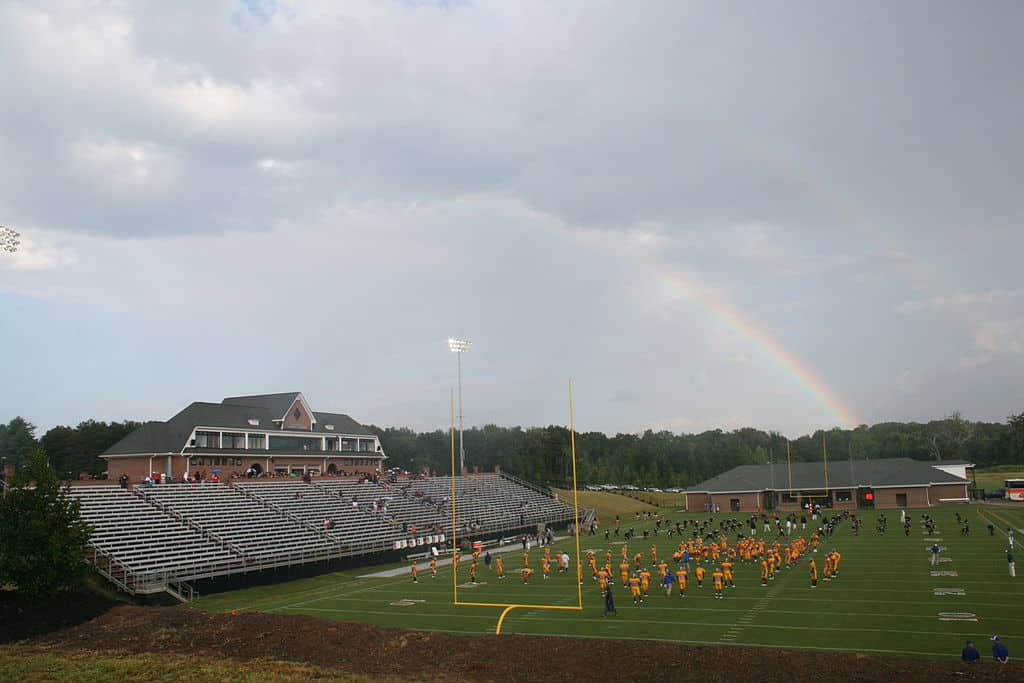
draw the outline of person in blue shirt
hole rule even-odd
[[[967,640],[964,648],[962,651],[961,657],[962,661],[969,663],[974,663],[980,661],[980,653],[975,646],[972,640]]]
[[[613,593],[610,588],[606,588],[604,595],[605,604],[603,616],[607,616],[609,613],[618,615],[614,603]]]
[[[992,648],[994,661],[1005,665],[1008,661],[1008,651],[1005,645],[1002,644],[998,635],[996,635],[991,638],[993,644]]]
[[[671,596],[672,587],[674,580],[673,573],[666,571],[665,575],[662,579],[661,585],[665,591],[667,596]]]
[[[684,549],[683,553],[683,557],[682,557],[684,565],[686,568],[688,572],[690,568],[690,563],[691,557],[688,549]]]

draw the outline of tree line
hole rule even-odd
[[[1024,413],[1010,416],[1006,423],[971,422],[956,414],[925,423],[888,422],[848,429],[819,430],[790,441],[779,433],[750,428],[727,431],[717,429],[695,434],[676,434],[666,431],[608,435],[597,431],[576,434],[577,480],[580,484],[609,483],[664,487],[689,487],[739,465],[785,462],[788,446],[793,462],[821,461],[826,447],[830,460],[895,458],[904,457],[921,460],[968,460],[979,467],[1024,464]],[[495,466],[528,479],[561,485],[572,481],[570,430],[561,426],[527,428],[489,425],[464,431],[465,466],[490,472]],[[451,440],[448,431],[416,432],[408,428],[374,427],[389,458],[388,464],[416,471],[427,469],[443,474],[451,470]]]
[[[786,461],[787,439],[779,433],[750,428],[729,431],[711,430],[696,434],[676,434],[666,431],[608,435],[597,431],[576,434],[578,483],[614,483],[664,487],[692,485],[739,465]],[[955,414],[925,423],[888,422],[848,429],[821,430],[787,442],[794,462],[821,461],[824,442],[831,460],[906,457],[922,460],[967,460],[981,466],[1024,464],[1024,413],[1010,416],[1005,423],[973,422]],[[569,429],[556,425],[529,428],[488,425],[464,431],[466,465],[490,472],[496,466],[527,479],[562,484],[571,481],[571,449]],[[0,457],[7,463],[21,465],[41,446],[59,477],[76,477],[80,474],[101,475],[107,464],[97,456],[142,424],[134,421],[110,422],[88,420],[75,427],[57,426],[37,439],[34,425],[19,416],[0,426]],[[386,464],[416,471],[450,472],[451,439],[447,430],[417,432],[406,427],[372,427],[389,458]]]
[[[30,456],[41,447],[44,451],[53,470],[61,478],[76,478],[82,473],[98,477],[106,468],[106,463],[98,456],[125,436],[140,427],[143,423],[128,420],[121,422],[106,422],[91,420],[81,422],[77,427],[57,426],[47,431],[41,438],[36,438],[36,426],[19,415],[6,424],[0,424],[0,461],[20,467],[28,462]]]

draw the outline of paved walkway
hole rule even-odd
[[[410,566],[406,565],[401,567],[376,572],[359,576],[358,578],[390,578],[407,575],[410,571]],[[517,541],[513,544],[507,544],[499,548],[485,548],[485,552],[489,552],[493,555],[522,551],[522,543]],[[449,566],[452,562],[452,558],[447,551],[439,547],[439,552],[447,557],[438,557],[437,567]],[[417,561],[418,569],[425,569],[429,567],[429,560]],[[556,543],[571,537],[565,536],[557,536],[553,539]],[[536,551],[538,546],[533,546],[530,552]],[[428,553],[429,546],[423,546]]]

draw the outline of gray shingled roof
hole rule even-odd
[[[252,397],[237,397],[221,403],[194,402],[165,422],[148,422],[109,448],[103,455],[125,455],[141,453],[164,453],[181,452],[195,427],[200,426],[242,431],[259,429],[277,431],[273,419],[278,419],[287,411],[298,392]],[[317,422],[315,430],[308,432],[298,432],[291,430],[281,430],[282,434],[349,435],[373,437],[373,433],[350,417],[342,414],[313,412]],[[257,400],[252,403],[234,403],[244,399],[268,399],[264,401]],[[249,419],[257,419],[260,423],[256,427],[249,424]],[[328,424],[334,425],[334,429],[329,431],[324,428]]]
[[[912,460],[907,458],[852,461],[844,460],[830,461],[828,467],[828,485],[829,489],[865,486],[911,486],[938,483],[964,483],[963,479],[937,469],[933,466],[939,463]],[[688,492],[746,492],[790,489],[789,474],[786,463],[769,465],[745,465],[734,468],[713,478],[688,488]],[[825,488],[824,465],[820,462],[801,462],[792,464],[792,490],[819,490]]]
[[[367,428],[361,425],[348,415],[313,411],[317,422],[317,426],[316,433],[331,433],[364,436],[376,436],[373,432]],[[334,425],[333,431],[326,430],[326,425]]]
[[[144,453],[161,453],[176,452],[180,449],[180,445],[176,448],[168,447],[167,427],[166,422],[152,421],[144,424],[139,428],[124,437],[105,451],[103,455],[110,455]]]
[[[282,419],[300,392],[286,392],[284,393],[230,397],[223,399],[222,404],[227,405],[237,405],[258,407],[270,414],[272,419]]]

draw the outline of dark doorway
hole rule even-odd
[[[901,508],[907,508],[907,494],[903,493],[901,494],[897,493],[896,498],[897,506]]]
[[[337,467],[335,463],[330,463],[327,467],[327,472],[331,474],[335,474],[337,471]]]
[[[252,469],[257,476],[261,474],[263,470],[262,466],[258,463],[254,463],[250,465],[250,469]]]
[[[857,490],[857,506],[860,508],[875,508],[875,496],[873,490],[870,488],[862,487]]]
[[[734,498],[730,498],[730,510],[733,512],[740,512],[740,499]]]

